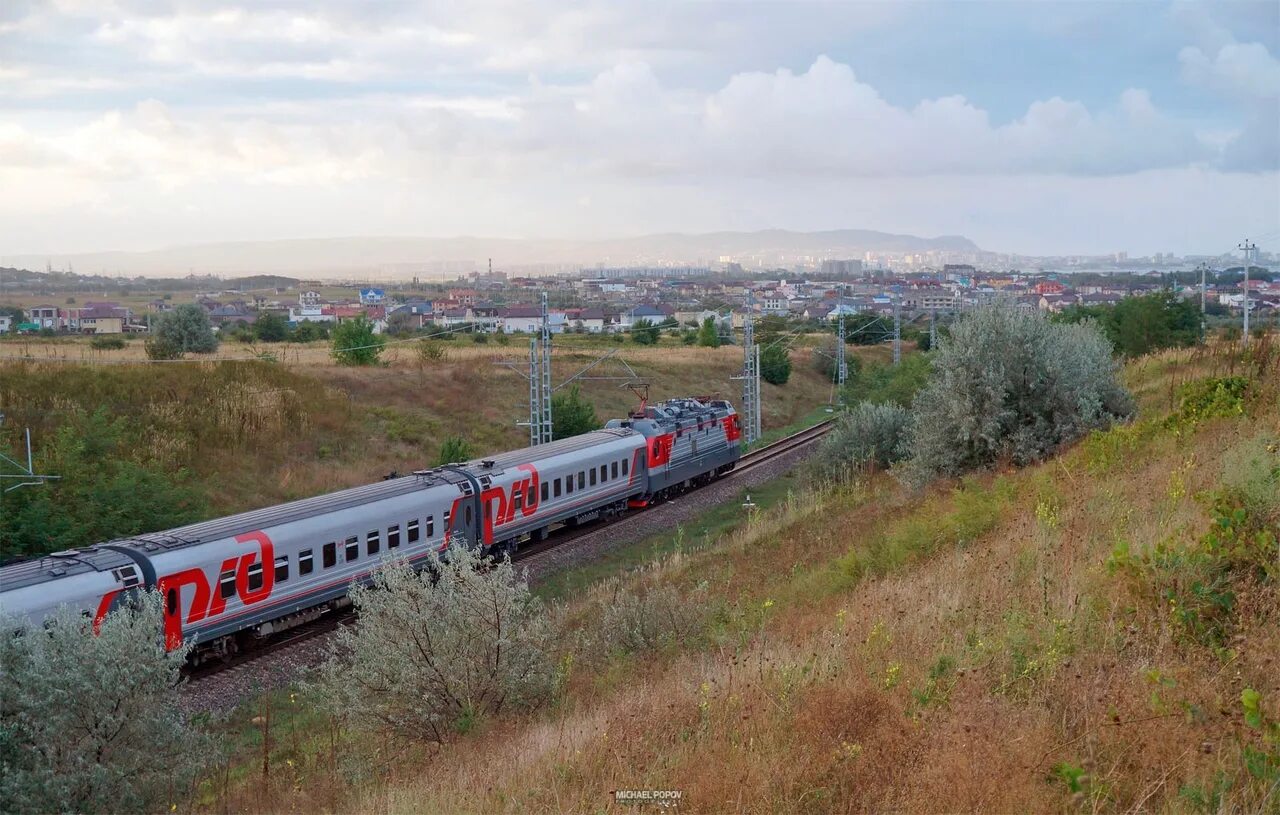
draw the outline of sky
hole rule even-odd
[[[588,239],[673,231],[865,228],[922,235],[961,234],[990,250],[1028,253],[1220,253],[1253,236],[1265,251],[1280,245],[1280,3],[1012,2],[522,2],[426,0],[0,0],[0,255],[149,249],[190,243],[362,235],[479,236]]]

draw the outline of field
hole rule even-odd
[[[223,773],[197,795],[197,808],[411,812],[615,812],[611,789],[679,789],[684,812],[979,811],[1010,812],[1274,812],[1280,747],[1266,731],[1280,716],[1280,603],[1273,586],[1246,575],[1231,584],[1231,601],[1203,597],[1201,541],[1230,527],[1211,496],[1241,475],[1243,455],[1280,442],[1279,383],[1275,360],[1262,373],[1246,406],[1216,414],[1181,408],[1180,387],[1204,377],[1244,373],[1240,360],[1225,352],[1181,351],[1136,361],[1125,372],[1142,410],[1136,423],[1093,435],[1052,461],[1022,470],[987,473],[913,493],[882,473],[840,488],[791,481],[759,494],[760,511],[713,513],[703,524],[638,546],[627,575],[568,577],[545,591],[569,597],[563,612],[588,624],[619,590],[670,585],[706,612],[698,638],[657,651],[604,653],[588,664],[566,666],[564,696],[548,710],[484,722],[441,748],[333,731],[299,693],[274,697],[272,777],[263,779],[256,704],[226,724],[240,745]]]
[[[475,344],[468,339],[443,342],[440,359],[422,359],[415,342],[390,345],[381,365],[357,368],[335,365],[327,343],[246,346],[227,342],[208,360],[146,365],[141,340],[131,340],[123,350],[92,350],[86,338],[23,338],[0,341],[0,403],[6,416],[0,428],[0,450],[14,457],[21,452],[21,429],[31,427],[38,472],[54,473],[71,467],[64,450],[75,447],[77,466],[88,472],[122,459],[191,488],[204,502],[197,515],[226,514],[374,481],[392,471],[405,472],[433,465],[442,440],[455,434],[469,440],[478,455],[527,445],[528,431],[515,423],[527,416],[527,345]],[[639,399],[622,384],[631,376],[617,359],[626,360],[640,380],[650,383],[650,399],[716,394],[739,402],[741,353],[737,348],[617,345],[596,337],[557,337],[553,381],[560,383],[615,347],[618,356],[595,367],[587,375],[616,378],[580,382],[601,419],[625,415]],[[783,429],[812,414],[831,397],[831,387],[808,363],[808,352],[797,349],[792,379],[784,386],[764,385],[765,429]],[[93,459],[66,434],[102,434],[91,421],[99,412],[103,421],[114,421],[119,439]],[[4,507],[31,500],[32,487],[1,497]],[[5,540],[5,520],[0,521],[0,556],[11,553]],[[275,363],[255,358],[254,351],[272,354]],[[884,356],[884,348],[863,353]]]

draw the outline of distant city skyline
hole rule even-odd
[[[1273,252],[1280,233],[1280,3],[652,3],[600,2],[527,4],[260,0],[252,3],[195,4],[157,0],[20,0],[0,6],[0,236],[0,255],[51,256],[225,242],[374,235],[594,240],[657,233],[781,228],[802,231],[854,228],[927,236],[962,235],[988,251],[1029,255],[1223,254],[1247,236]]]

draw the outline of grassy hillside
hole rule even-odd
[[[382,367],[348,368],[332,364],[326,344],[265,346],[277,354],[278,362],[228,361],[144,365],[139,342],[121,350],[95,351],[83,339],[4,342],[2,353],[36,357],[37,362],[0,361],[1,451],[19,458],[22,428],[31,427],[38,472],[65,475],[64,481],[0,495],[0,557],[88,543],[102,535],[123,534],[258,507],[377,480],[394,469],[402,473],[432,465],[444,437],[462,435],[482,454],[526,445],[528,431],[515,423],[526,416],[527,382],[503,362],[527,366],[518,343],[506,346],[448,342],[442,359],[422,360],[412,345],[391,346]],[[664,346],[648,348],[626,345],[618,352],[651,387],[651,399],[716,393],[737,401],[740,350]],[[794,424],[830,397],[830,386],[797,351],[794,375],[785,387],[765,385],[765,428]],[[636,396],[617,380],[587,380],[581,386],[602,419],[623,415],[636,404]],[[555,382],[563,381],[599,357],[606,345],[576,339],[559,344],[553,362]],[[161,482],[181,488],[179,493],[160,495],[148,506],[129,505],[132,496],[155,493]],[[62,525],[47,523],[70,514],[68,507],[87,508],[90,517]],[[626,376],[616,359],[592,369],[595,376]],[[246,346],[223,344],[221,355],[248,356]],[[119,496],[119,484],[150,484]],[[99,505],[110,505],[119,515],[101,512]]]
[[[282,702],[274,761],[288,761],[289,784],[268,801],[276,809],[338,808],[394,812],[598,812],[612,809],[610,789],[680,789],[685,810],[730,812],[937,811],[1274,811],[1280,774],[1280,620],[1274,523],[1244,506],[1275,506],[1274,479],[1280,435],[1280,374],[1274,354],[1252,368],[1228,352],[1183,351],[1138,360],[1125,373],[1142,409],[1137,422],[1093,435],[1055,459],[1027,469],[981,475],[912,493],[882,474],[848,486],[758,494],[760,510],[736,521],[717,516],[702,531],[637,547],[663,553],[643,568],[574,592],[564,611],[587,635],[620,590],[676,586],[697,629],[661,650],[598,652],[562,665],[566,691],[553,709],[485,723],[440,749],[344,735],[341,748],[300,697]],[[251,729],[234,773],[203,790],[208,807],[262,805]],[[1252,377],[1248,393],[1195,383],[1232,374]]]

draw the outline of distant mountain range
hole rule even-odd
[[[81,274],[155,275],[276,273],[329,276],[413,269],[451,271],[484,266],[490,257],[497,269],[563,265],[701,265],[713,263],[723,256],[772,263],[803,256],[860,258],[864,252],[978,251],[978,247],[969,239],[955,235],[930,238],[857,229],[805,232],[771,229],[751,232],[718,232],[699,234],[663,233],[635,237],[591,240],[501,239],[471,237],[439,238],[379,236],[235,242],[187,245],[142,252],[105,252],[58,255],[3,256],[6,265],[38,269],[50,263],[56,268],[72,267]]]

